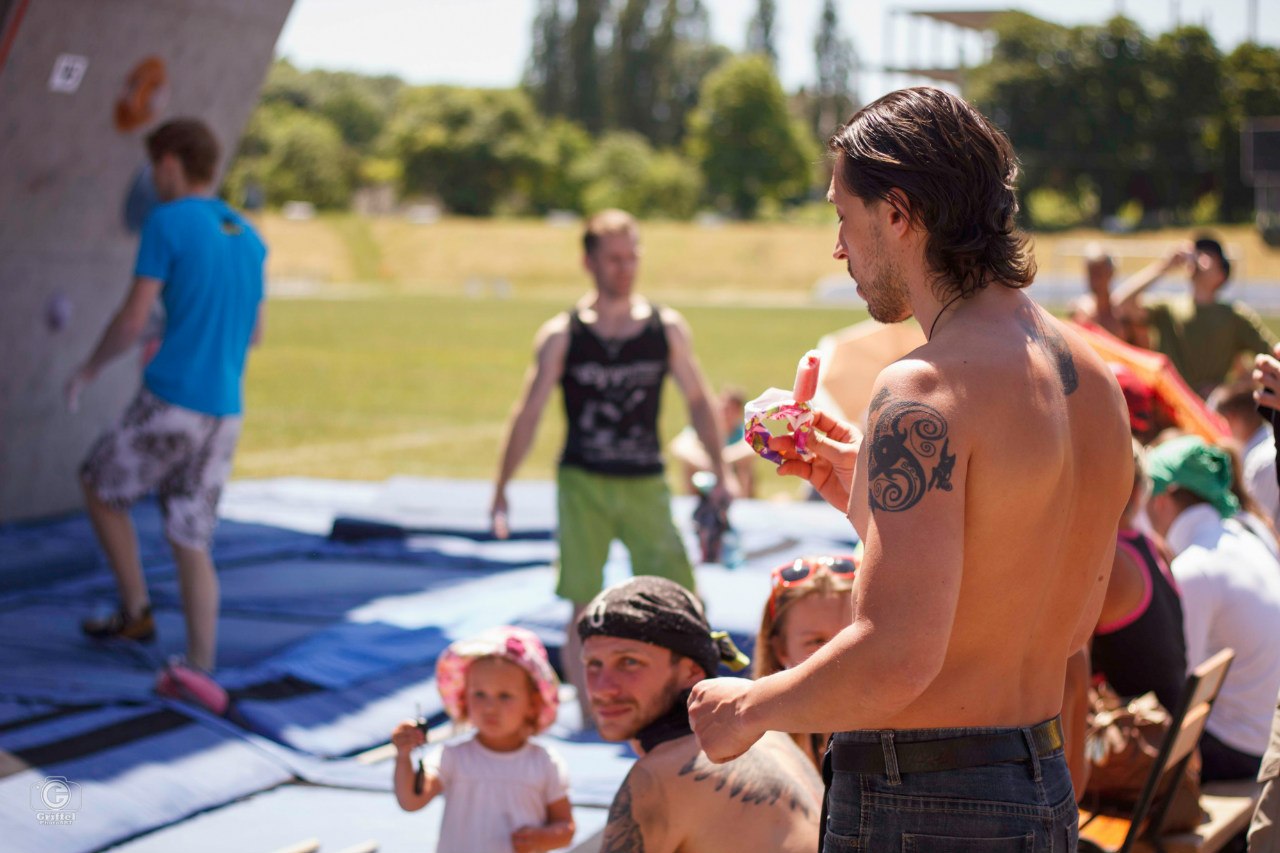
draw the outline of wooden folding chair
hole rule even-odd
[[[1201,664],[1189,675],[1176,708],[1172,711],[1170,728],[1162,743],[1154,764],[1131,814],[1126,816],[1081,813],[1079,850],[1083,853],[1131,853],[1140,840],[1159,853],[1163,853],[1160,831],[1177,786],[1188,766],[1234,656],[1233,649],[1224,649]]]

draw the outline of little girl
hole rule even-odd
[[[406,719],[393,730],[392,741],[397,750],[393,783],[398,803],[406,812],[421,809],[442,792],[447,799],[436,853],[538,853],[569,846],[575,831],[568,794],[567,770],[561,757],[528,738],[552,725],[558,709],[558,681],[541,642],[532,632],[516,627],[500,627],[452,644],[439,659],[436,670],[437,683],[448,715],[457,722],[469,722],[475,729],[474,736],[445,746],[428,757],[420,793],[415,793],[415,774],[410,753],[426,741],[418,722]]]
[[[855,557],[813,556],[800,558],[773,569],[771,580],[771,592],[763,613],[755,648],[753,677],[758,678],[794,667],[805,660],[851,623],[853,614],[851,593],[856,566]],[[820,771],[828,735],[821,733],[793,733],[791,737]]]

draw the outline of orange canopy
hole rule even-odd
[[[1216,443],[1231,436],[1225,421],[1206,406],[1203,400],[1190,389],[1166,355],[1127,344],[1096,325],[1075,323],[1074,328],[1106,362],[1126,366],[1143,381],[1153,387],[1155,393],[1171,412],[1176,424],[1187,433],[1198,435],[1207,442]]]

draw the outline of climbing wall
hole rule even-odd
[[[292,0],[0,0],[0,522],[58,514],[80,506],[75,469],[94,437],[118,416],[141,381],[139,352],[124,354],[87,390],[77,414],[66,412],[61,389],[71,373],[88,355],[130,286],[138,225],[152,202],[142,137],[163,120],[180,116],[200,117],[211,126],[224,147],[223,165],[234,149],[253,106]]]

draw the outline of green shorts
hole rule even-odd
[[[557,595],[579,604],[587,604],[603,587],[603,572],[612,540],[620,539],[630,554],[633,575],[655,575],[674,580],[692,591],[695,587],[693,571],[683,541],[672,520],[669,490],[663,475],[633,476],[601,475],[570,466],[558,468],[558,535],[560,550]]]

